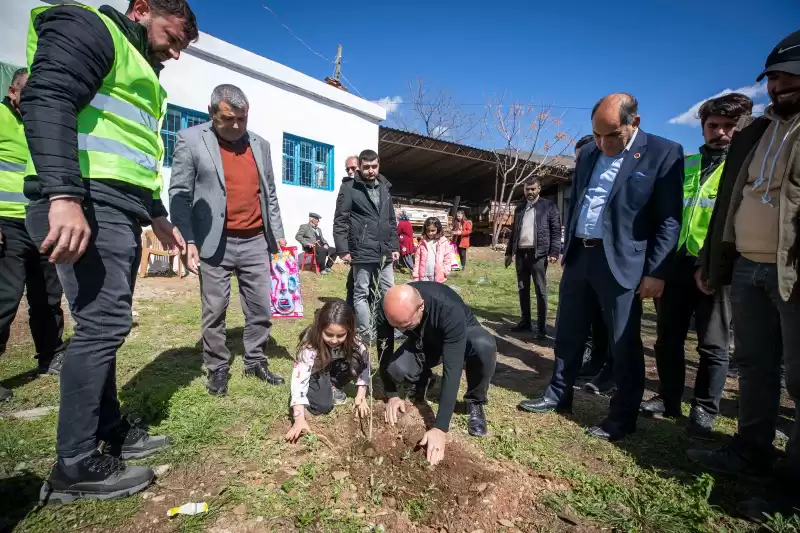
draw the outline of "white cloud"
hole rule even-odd
[[[754,104],[752,112],[755,114],[759,114],[763,113],[766,107],[766,104]]]
[[[696,103],[685,112],[669,120],[667,123],[691,126],[695,127],[700,125],[700,121],[697,117],[697,113],[702,104],[709,99],[717,97],[734,92],[743,94],[755,100],[759,97],[767,94],[767,89],[766,84],[756,84],[751,86],[742,87],[735,90],[730,89],[726,89],[716,94],[702,100]],[[765,104],[756,104],[752,112],[763,112]]]
[[[403,103],[403,98],[400,96],[389,97],[384,97],[376,101],[377,104],[382,106],[386,110],[387,114],[392,114],[398,110],[399,105]]]

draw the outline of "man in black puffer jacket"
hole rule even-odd
[[[399,257],[399,244],[396,219],[390,189],[391,185],[379,172],[378,154],[371,150],[364,150],[359,157],[359,171],[353,179],[342,183],[337,200],[333,228],[335,248],[344,261],[351,263],[354,285],[353,297],[359,335],[368,343],[372,335],[369,296],[377,278],[381,296],[394,285],[393,264]]]
[[[511,264],[512,256],[516,256],[516,265],[521,313],[522,318],[519,324],[512,329],[516,331],[530,331],[532,327],[530,304],[530,282],[533,277],[537,301],[537,339],[544,339],[546,335],[547,301],[546,276],[547,264],[557,262],[560,256],[561,244],[561,227],[559,213],[556,205],[551,201],[540,197],[541,185],[538,179],[534,177],[528,179],[524,185],[525,201],[519,203],[515,210],[513,228],[507,249],[505,262],[506,268]]]

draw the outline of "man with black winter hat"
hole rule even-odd
[[[695,273],[698,289],[710,295],[731,284],[731,305],[736,338],[736,358],[739,365],[739,404],[737,432],[729,445],[717,450],[688,450],[689,459],[704,469],[752,479],[763,479],[771,482],[765,493],[740,503],[737,509],[746,518],[759,522],[776,513],[793,514],[800,505],[800,489],[796,483],[800,473],[800,414],[797,403],[800,393],[800,286],[798,272],[800,193],[800,30],[782,40],[771,52],[757,81],[767,77],[767,89],[771,102],[760,117],[745,125],[740,121],[740,129],[732,139],[707,235],[699,257],[700,269]],[[795,405],[795,419],[784,457],[779,459],[773,444],[781,398],[781,358],[786,366],[786,388]]]
[[[67,503],[79,498],[107,499],[131,495],[144,489],[155,478],[152,468],[126,465],[122,460],[146,457],[170,445],[167,437],[151,437],[134,419],[121,417],[116,385],[116,355],[132,326],[132,295],[141,252],[142,225],[149,225],[166,248],[184,253],[186,242],[169,220],[161,199],[161,163],[165,150],[158,128],[165,115],[167,95],[157,77],[165,61],[179,58],[181,52],[198,36],[196,18],[185,0],[132,0],[125,15],[105,5],[99,9],[79,4],[36,7],[32,12],[27,47],[30,76],[20,104],[31,160],[24,192],[29,201],[25,223],[31,238],[56,266],[77,327],[63,361],[57,442],[57,460],[42,490],[41,499]]]

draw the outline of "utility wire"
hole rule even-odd
[[[261,4],[261,6],[272,14],[278,22],[282,26],[297,40],[302,44],[310,51],[327,62],[332,63],[334,62],[327,58],[313,49],[307,44],[298,36],[294,32],[290,27],[283,23],[276,13],[265,4]]]

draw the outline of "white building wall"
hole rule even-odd
[[[161,75],[161,80],[168,93],[169,103],[197,111],[207,112],[210,95],[216,84],[233,83],[245,92],[250,102],[249,128],[270,142],[277,191],[287,240],[290,245],[297,244],[294,237],[300,224],[307,222],[309,210],[322,215],[321,226],[327,239],[332,241],[331,229],[337,193],[344,171],[345,158],[366,149],[378,150],[378,123],[386,117],[382,107],[335,88],[294,70],[205,34],[201,33],[200,40],[184,52],[179,61],[169,61]],[[334,188],[331,192],[282,184],[282,141],[284,132],[334,146]],[[36,0],[3,0],[0,9],[0,61],[25,65],[25,42],[31,9],[46,3]],[[127,7],[127,0],[84,0],[90,5],[110,4],[122,11]],[[165,189],[164,202],[168,205],[167,192],[171,171],[167,168],[164,172]]]

